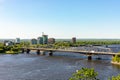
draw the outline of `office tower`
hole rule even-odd
[[[43,44],[43,37],[38,37],[37,42],[39,44]]]
[[[43,39],[43,44],[47,44],[48,42],[48,35],[42,35]]]
[[[76,37],[73,37],[72,39],[72,43],[76,43]]]

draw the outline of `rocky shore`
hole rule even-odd
[[[112,64],[120,65],[120,62],[115,62],[111,61]]]

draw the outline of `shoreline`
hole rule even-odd
[[[111,61],[112,64],[120,65],[120,61],[119,63],[117,62],[115,62]]]

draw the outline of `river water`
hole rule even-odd
[[[99,73],[98,79],[99,78],[101,80],[107,80],[107,78],[112,76],[114,75],[118,75],[120,72],[120,66],[116,65],[113,65],[109,62],[111,61],[111,57],[109,56],[102,56],[103,59],[102,60],[98,60],[94,58],[92,59],[94,60],[87,60],[87,57],[83,55],[70,53],[64,53],[56,52],[52,55],[54,56],[49,56],[48,54],[44,56],[39,56],[34,53],[29,54],[18,54],[14,55],[6,54],[1,54],[0,57],[0,80],[68,80],[71,75],[72,77],[72,75],[77,69],[81,69],[82,67],[93,68]]]

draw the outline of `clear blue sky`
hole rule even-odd
[[[0,0],[0,38],[14,38],[18,37],[23,38],[27,38],[31,39],[32,38],[37,38],[39,35],[40,37],[42,32],[43,32],[51,37],[60,38],[67,38],[76,37],[80,39],[81,38],[119,38],[120,40],[120,0]]]

